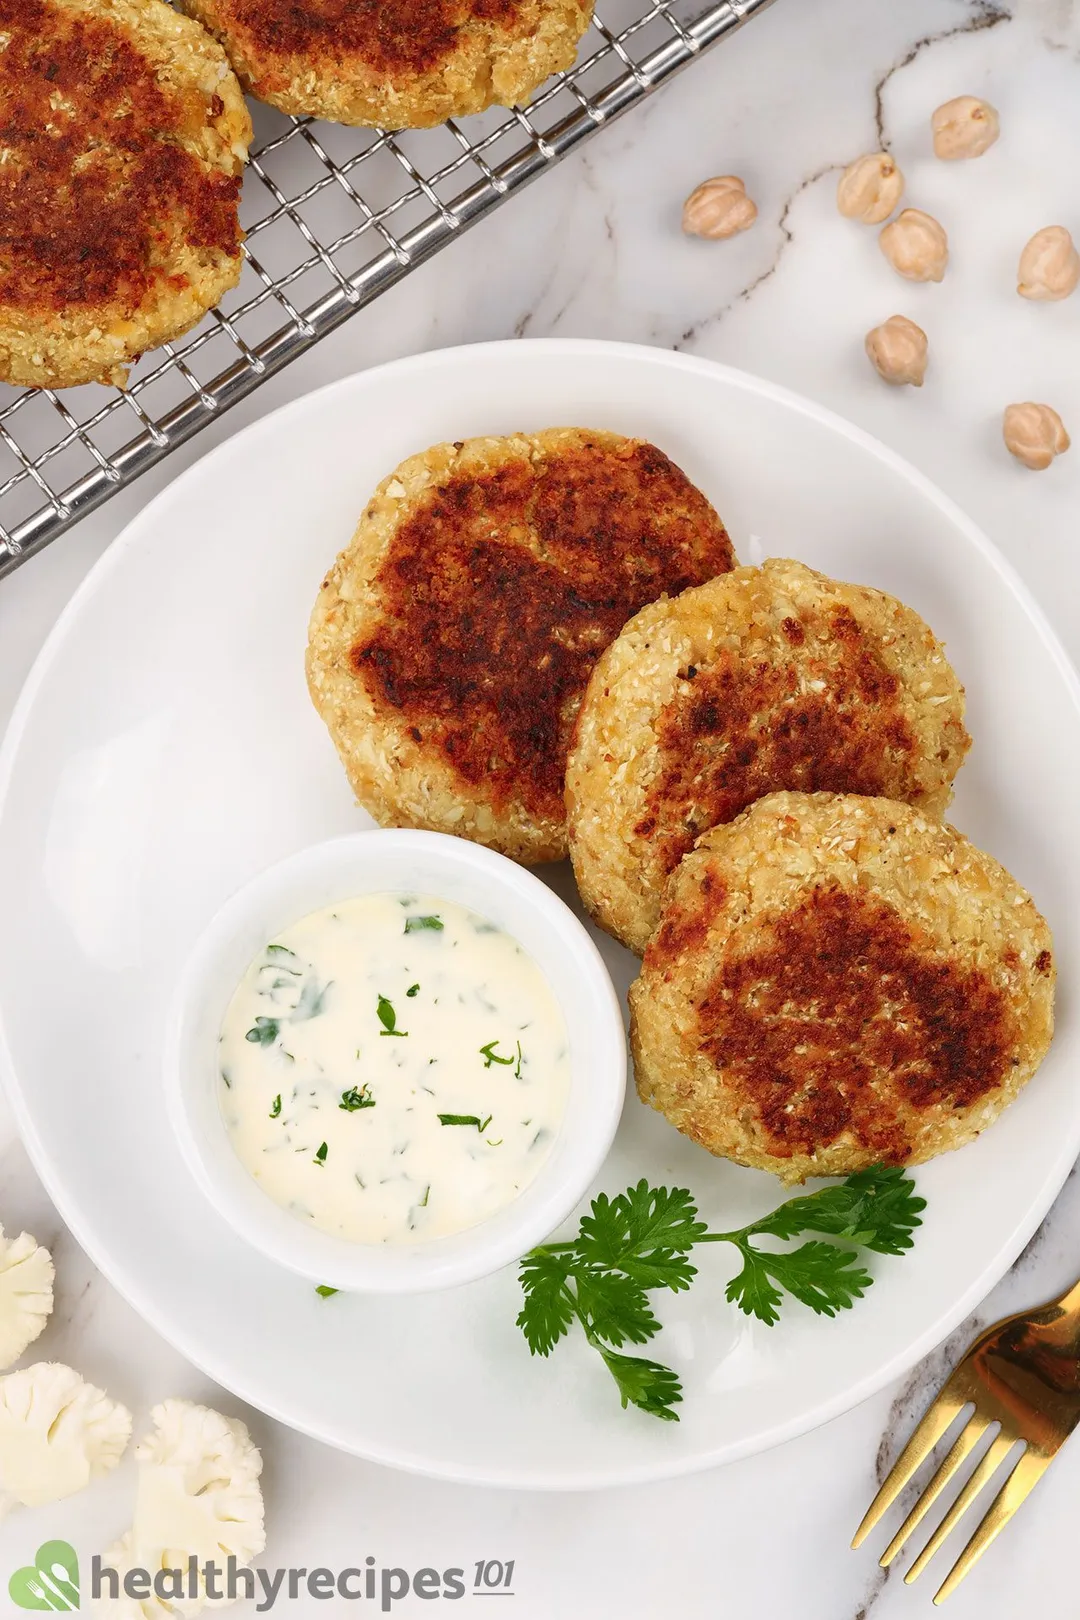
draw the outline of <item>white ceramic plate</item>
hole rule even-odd
[[[96,568],[58,624],[28,684],[0,759],[0,1007],[4,1066],[28,1148],[61,1212],[98,1265],[161,1333],[216,1379],[266,1412],[333,1444],[389,1464],[461,1480],[525,1487],[586,1488],[671,1475],[750,1453],[823,1422],[897,1376],[954,1327],[1012,1262],[1054,1197],[1080,1147],[1077,1020],[1072,995],[1080,918],[1080,865],[1074,855],[1080,784],[1080,711],[1076,678],[1026,592],[975,528],[916,472],[858,430],[776,387],[704,362],[633,347],[560,341],[499,344],[426,355],[351,378],[289,405],[209,455],[149,505]],[[723,1303],[728,1256],[711,1252],[692,1291],[659,1299],[665,1330],[654,1351],[681,1372],[687,1394],[677,1426],[620,1410],[607,1374],[577,1336],[534,1362],[513,1322],[519,1303],[514,1271],[437,1297],[320,1300],[306,1283],[241,1245],[202,1198],[169,1139],[159,1078],[162,1022],[182,962],[208,917],[232,890],[272,860],[361,823],[330,743],[306,696],[302,666],[307,616],[325,566],[347,540],[371,487],[402,457],[437,440],[577,423],[651,437],[715,500],[745,561],[776,553],[897,593],[943,634],[969,694],[974,750],[961,775],[954,820],[1007,864],[1045,906],[1057,936],[1062,973],[1059,1031],[1051,1057],[1024,1095],[980,1142],[917,1173],[930,1210],[911,1256],[877,1263],[878,1285],[850,1312],[830,1323],[792,1304],[773,1330],[748,1321]],[[631,1097],[603,1184],[614,1190],[641,1176],[691,1186],[706,1217],[730,1227],[779,1200],[773,1179],[713,1161]],[[631,959],[608,941],[603,948],[621,987],[631,978]],[[569,894],[568,873],[553,869],[555,887]]]

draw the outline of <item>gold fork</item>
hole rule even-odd
[[[975,1406],[944,1459],[879,1560],[886,1568],[989,1430],[999,1425],[993,1440],[956,1499],[903,1578],[907,1583],[916,1579],[999,1469],[1002,1483],[983,1518],[933,1599],[939,1605],[952,1593],[1017,1510],[1080,1420],[1080,1286],[1079,1282],[1063,1296],[1035,1310],[1014,1315],[989,1328],[968,1350],[918,1425],[860,1524],[852,1545],[860,1546],[967,1406]],[[1009,1457],[1019,1444],[1024,1450]]]

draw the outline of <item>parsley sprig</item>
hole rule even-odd
[[[696,1244],[723,1242],[737,1247],[743,1267],[725,1288],[728,1301],[771,1327],[777,1320],[785,1291],[820,1315],[832,1316],[849,1307],[873,1284],[855,1249],[898,1256],[911,1247],[925,1202],[900,1168],[878,1166],[850,1175],[844,1183],[789,1200],[764,1218],[732,1232],[709,1232],[687,1189],[653,1188],[644,1180],[612,1199],[603,1193],[594,1199],[575,1240],[539,1246],[523,1258],[519,1274],[525,1302],[517,1320],[533,1353],[547,1357],[576,1321],[614,1378],[624,1408],[629,1404],[661,1419],[677,1422],[682,1390],[675,1372],[658,1362],[622,1353],[626,1345],[645,1345],[661,1328],[647,1295],[653,1289],[688,1290],[698,1271],[687,1256]],[[856,1247],[813,1239],[793,1249],[761,1248],[756,1238],[788,1239],[812,1232]]]

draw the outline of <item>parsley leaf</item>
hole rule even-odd
[[[849,1251],[824,1242],[811,1241],[793,1251],[771,1252],[740,1246],[744,1261],[743,1270],[727,1285],[726,1298],[770,1326],[777,1320],[782,1296],[779,1289],[784,1289],[817,1313],[832,1317],[862,1296],[873,1280],[869,1273],[856,1263],[856,1256]]]
[[[475,1126],[481,1134],[486,1129],[493,1118],[490,1114],[482,1122],[478,1115],[460,1115],[439,1113],[438,1117],[441,1124],[445,1126]]]
[[[370,1088],[367,1084],[360,1088],[354,1087],[342,1093],[338,1108],[349,1112],[376,1107],[376,1100],[370,1096]]]
[[[322,985],[313,977],[309,977],[304,984],[295,1009],[291,1016],[293,1022],[306,1021],[322,1015],[325,1008],[326,996],[331,984]]]
[[[668,1367],[644,1358],[632,1357],[601,1349],[602,1359],[615,1380],[624,1410],[630,1404],[649,1414],[666,1421],[678,1421],[678,1415],[671,1408],[682,1400],[681,1385],[675,1373]]]
[[[532,1354],[548,1356],[556,1343],[568,1333],[576,1314],[576,1304],[566,1287],[571,1261],[543,1249],[538,1249],[525,1256],[521,1263],[520,1279],[524,1293],[524,1303],[515,1323],[523,1332]]]
[[[383,1028],[380,1032],[380,1036],[387,1036],[406,1037],[408,1032],[399,1031],[396,1026],[396,1013],[392,1004],[386,997],[379,995],[377,999],[377,1016]]]
[[[328,1153],[328,1144],[324,1141],[316,1152],[314,1157],[314,1161],[317,1165],[321,1166],[325,1165]]]
[[[604,1193],[592,1202],[591,1213],[582,1219],[577,1249],[588,1263],[622,1270],[643,1288],[668,1287],[676,1291],[687,1289],[696,1272],[683,1253],[706,1234],[707,1226],[699,1221],[690,1193],[684,1189],[650,1188],[645,1179],[610,1201]]]
[[[245,1039],[249,1042],[263,1046],[272,1045],[278,1037],[280,1025],[278,1020],[263,1016],[257,1016],[253,1027],[246,1032]]]
[[[761,1220],[733,1232],[709,1232],[687,1189],[652,1188],[645,1179],[614,1198],[600,1193],[582,1219],[575,1239],[534,1248],[521,1262],[519,1278],[525,1300],[517,1320],[533,1354],[548,1356],[576,1321],[614,1379],[622,1402],[666,1421],[677,1421],[682,1392],[676,1372],[656,1362],[619,1353],[626,1344],[646,1344],[661,1328],[647,1295],[651,1289],[686,1290],[698,1273],[688,1254],[699,1243],[729,1242],[739,1250],[743,1267],[726,1287],[726,1300],[770,1326],[777,1322],[786,1293],[819,1315],[834,1316],[863,1296],[874,1280],[853,1248],[815,1238],[795,1248],[760,1248],[754,1241],[758,1236],[781,1240],[812,1232],[882,1254],[901,1255],[910,1245],[926,1201],[914,1195],[914,1183],[897,1167],[875,1167],[848,1177],[844,1183],[790,1200]],[[475,1116],[439,1116],[444,1123],[480,1124]]]
[[[326,1285],[317,1285],[315,1291],[318,1296],[325,1299],[336,1295],[339,1291],[337,1288]]]
[[[441,918],[435,915],[427,915],[425,916],[413,916],[406,918],[404,930],[405,934],[427,930],[440,931],[444,930],[444,924]]]
[[[888,1166],[853,1173],[843,1184],[822,1189],[811,1195],[792,1199],[745,1231],[750,1233],[788,1238],[811,1231],[845,1238],[877,1253],[899,1254],[912,1246],[912,1235],[926,1202],[913,1194],[913,1184],[898,1166]]]
[[[498,1056],[494,1050],[501,1042],[497,1040],[493,1040],[478,1050],[485,1060],[483,1068],[488,1069],[494,1064],[509,1066],[515,1064],[514,1056],[505,1057]]]
[[[619,1348],[625,1343],[644,1344],[659,1331],[660,1325],[649,1304],[645,1290],[629,1277],[615,1272],[607,1274],[584,1269],[576,1273],[576,1294],[579,1316],[593,1334]]]
[[[779,1319],[779,1313],[783,1298],[782,1291],[772,1280],[767,1268],[756,1264],[756,1254],[748,1249],[743,1251],[744,1267],[726,1286],[725,1297],[729,1303],[733,1303],[746,1314],[757,1318],[768,1326],[774,1325]]]

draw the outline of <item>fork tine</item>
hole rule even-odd
[[[943,1519],[905,1575],[903,1580],[909,1584],[917,1578],[1016,1444],[1016,1436],[999,1433]]]
[[[880,1567],[887,1568],[906,1543],[909,1537],[966,1460],[990,1426],[992,1419],[977,1412],[969,1420],[881,1557]]]
[[[945,1601],[965,1577],[986,1549],[1008,1522],[1046,1470],[1052,1458],[1030,1449],[1024,1453],[995,1498],[988,1511],[933,1599],[936,1606]]]
[[[924,1415],[878,1492],[863,1518],[851,1544],[853,1548],[858,1548],[888,1510],[926,1458],[933,1450],[967,1401],[967,1396],[960,1398],[959,1393],[950,1391],[951,1378],[937,1399]]]

